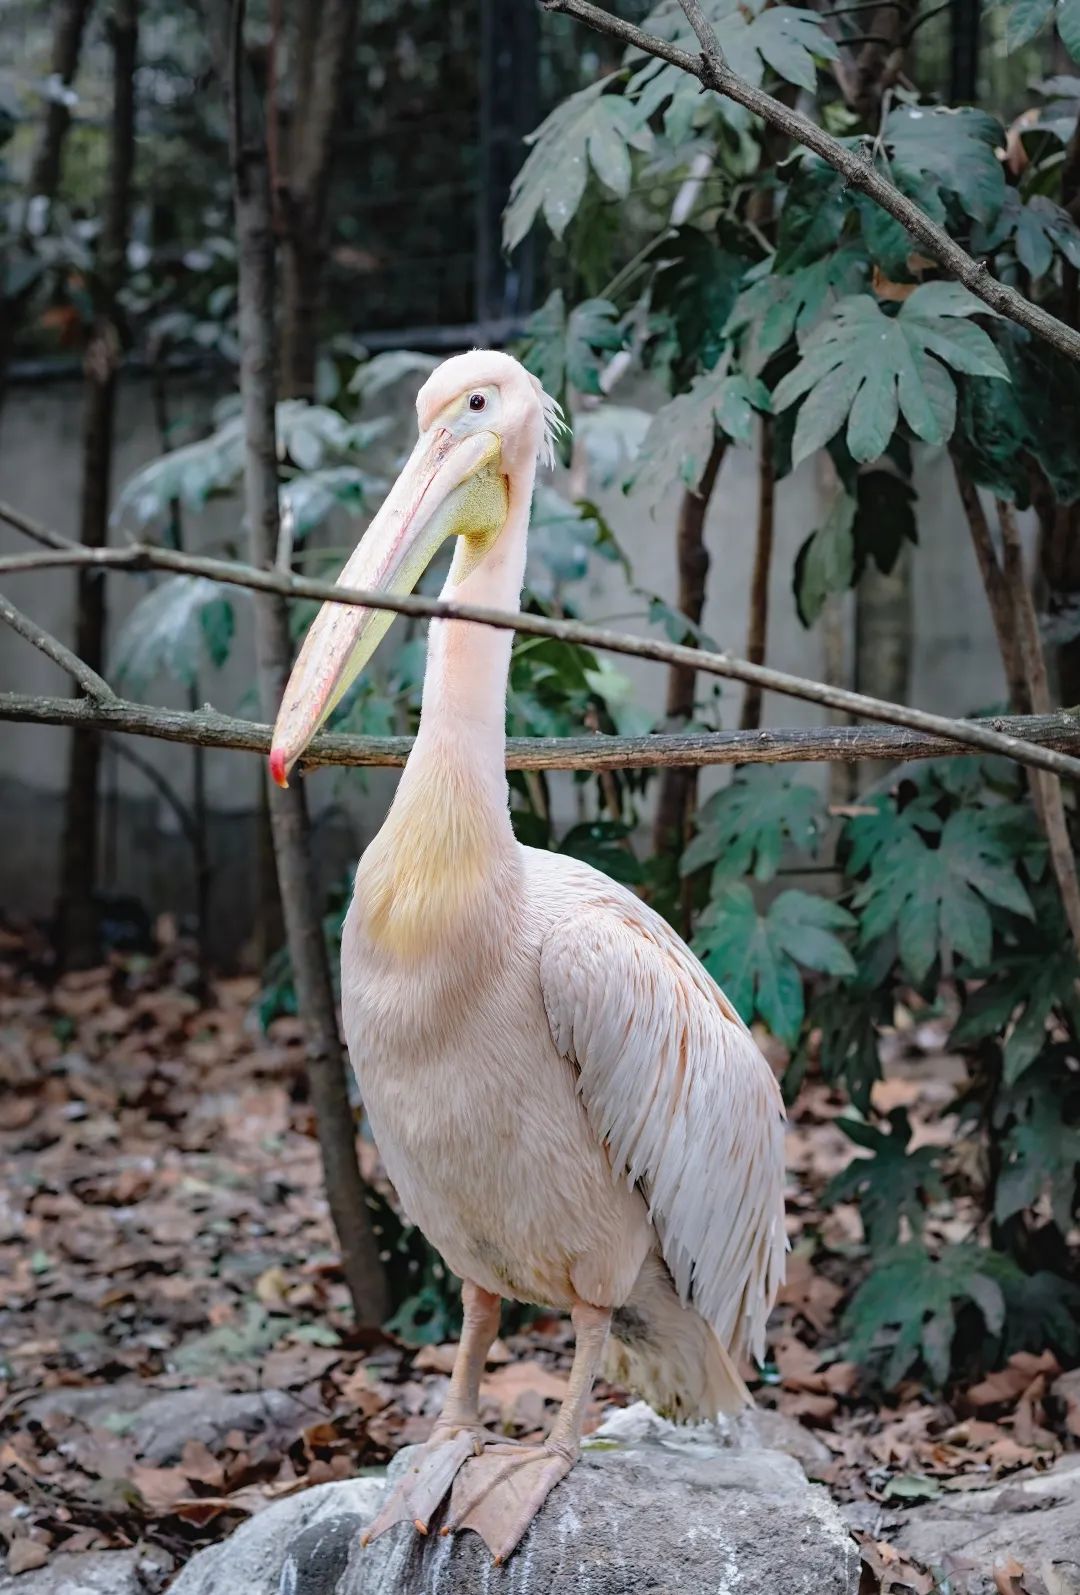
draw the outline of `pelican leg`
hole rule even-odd
[[[446,1495],[464,1462],[482,1452],[485,1436],[479,1421],[479,1387],[488,1351],[499,1327],[500,1299],[467,1280],[462,1287],[463,1317],[462,1331],[444,1407],[429,1440],[420,1448],[417,1458],[382,1509],[361,1536],[364,1546],[398,1522],[410,1522],[420,1534],[428,1534],[430,1519]]]
[[[468,1461],[455,1478],[448,1515],[441,1533],[446,1534],[459,1529],[472,1529],[482,1536],[498,1564],[508,1559],[554,1487],[568,1474],[579,1457],[582,1426],[590,1393],[599,1368],[610,1324],[610,1310],[577,1303],[571,1314],[576,1334],[576,1344],[568,1391],[546,1442],[540,1446],[519,1447],[488,1445],[480,1455]]]

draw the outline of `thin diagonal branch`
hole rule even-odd
[[[78,566],[141,571],[159,569],[204,576],[223,583],[260,591],[384,610],[424,618],[458,619],[664,663],[683,665],[711,675],[756,684],[764,690],[830,707],[858,717],[921,731],[1076,780],[1080,775],[1080,760],[989,729],[985,722],[957,720],[872,697],[749,662],[724,652],[711,652],[614,631],[580,622],[423,597],[351,589],[307,578],[216,559],[202,558],[135,542],[127,547],[81,547],[0,558],[0,575],[15,570]],[[0,518],[7,512],[0,502]]]
[[[80,546],[77,542],[43,525],[16,508],[5,503],[0,506],[0,517],[22,533],[41,545],[54,549],[72,549]]]
[[[87,695],[93,699],[108,700],[116,697],[111,688],[101,676],[57,639],[21,611],[4,595],[0,593],[0,619],[7,623],[13,630],[38,649],[72,677]]]
[[[702,45],[702,55],[695,56],[673,44],[646,33],[587,0],[539,0],[547,10],[572,16],[587,26],[622,43],[677,66],[713,90],[738,103],[820,157],[842,175],[851,187],[867,195],[906,228],[928,253],[990,307],[1024,327],[1074,360],[1080,360],[1080,334],[990,275],[985,264],[972,258],[955,240],[881,174],[866,155],[841,144],[818,125],[764,91],[747,83],[725,64],[715,34],[695,0],[685,0],[683,8]]]
[[[1022,547],[1012,505],[998,499],[997,508],[1003,547],[1002,572],[1006,589],[1012,601],[1015,633],[1018,638],[1031,708],[1037,713],[1045,713],[1050,707],[1050,691],[1036,611],[1024,570]],[[1061,782],[1048,772],[1032,770],[1027,773],[1035,791],[1040,818],[1047,840],[1051,865],[1075,949],[1080,955],[1080,888],[1067,822]]]

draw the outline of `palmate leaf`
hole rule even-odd
[[[984,313],[983,303],[958,283],[933,282],[918,287],[892,316],[867,294],[845,298],[805,342],[800,363],[779,382],[773,396],[775,409],[783,410],[802,398],[792,445],[792,462],[796,465],[832,438],[846,424],[845,441],[852,457],[861,463],[876,459],[885,451],[901,415],[913,432],[927,442],[943,444],[954,430],[957,392],[947,366],[965,373],[1008,380],[1007,367],[986,332],[967,318]]]
[[[966,106],[956,109],[921,106],[901,106],[891,111],[871,152],[894,184],[939,223],[945,223],[951,204],[982,225],[994,223],[1007,190],[1003,168],[995,153],[1005,139],[1000,123],[988,114]],[[890,276],[907,276],[906,264],[914,243],[904,227],[866,196],[857,196],[854,202],[860,214],[864,240],[874,259]]]
[[[868,945],[895,927],[902,964],[916,982],[924,981],[937,959],[953,953],[975,966],[985,965],[990,959],[993,933],[992,906],[1026,918],[1033,917],[1033,906],[1017,871],[1015,856],[998,823],[997,811],[958,809],[945,820],[935,847],[914,824],[903,829],[874,855],[868,879],[858,888],[853,905],[860,910],[861,942]]]
[[[895,108],[886,119],[881,136],[894,174],[901,174],[918,181],[924,202],[928,188],[955,199],[967,215],[984,224],[994,221],[1004,199],[1006,185],[1002,164],[995,152],[1004,139],[1001,124],[989,114],[970,107],[955,108],[902,106]]]
[[[217,583],[202,577],[178,576],[163,580],[136,604],[120,628],[114,647],[113,668],[116,677],[138,693],[162,673],[191,686],[206,658],[219,668],[228,657],[235,628],[235,615],[232,602]]]
[[[568,387],[597,396],[602,393],[601,380],[603,357],[621,348],[626,340],[618,325],[618,310],[609,300],[589,299],[577,304],[567,315],[562,290],[556,289],[526,323],[520,358],[549,394],[565,405]]]
[[[941,1199],[946,1193],[935,1163],[938,1149],[927,1146],[909,1153],[912,1130],[906,1111],[898,1107],[889,1116],[892,1130],[889,1134],[864,1121],[842,1116],[835,1122],[855,1144],[873,1153],[871,1158],[855,1159],[828,1183],[821,1200],[828,1208],[843,1200],[857,1200],[869,1247],[876,1252],[897,1242],[902,1218],[906,1219],[915,1235],[921,1234],[924,1215],[924,1198]]]
[[[1041,881],[1030,890],[1035,912],[1033,921],[1018,920],[1012,928],[1009,949],[1001,953],[985,969],[972,972],[983,982],[966,996],[963,1011],[950,1037],[950,1045],[969,1046],[990,1039],[1003,1039],[1003,1080],[1011,1089],[1046,1050],[1050,1021],[1066,1021],[1074,1033],[1080,1035],[1080,967],[1063,914],[1059,893],[1049,881]]]
[[[110,517],[113,524],[128,524],[142,530],[164,518],[174,500],[193,511],[200,511],[212,496],[231,490],[238,482],[243,468],[244,438],[241,417],[234,417],[215,431],[210,437],[174,450],[137,471],[126,482],[118,495]]]
[[[778,894],[764,915],[758,913],[750,889],[744,882],[727,882],[702,914],[693,948],[747,1023],[759,1015],[776,1037],[791,1047],[797,1042],[805,1011],[803,985],[799,967],[846,976],[856,972],[851,954],[835,933],[852,928],[854,919],[841,905],[794,889]]]
[[[683,853],[680,870],[685,877],[710,864],[716,865],[716,879],[752,874],[761,882],[773,879],[788,845],[807,852],[815,851],[823,822],[821,798],[814,788],[798,782],[780,767],[760,765],[741,770],[726,787],[713,795],[699,810],[696,819],[697,833]]]
[[[760,374],[770,358],[795,337],[801,343],[838,299],[860,292],[868,284],[869,264],[862,250],[848,246],[831,252],[814,263],[786,273],[771,268],[766,275],[761,274],[739,295],[725,330],[730,335],[742,334],[740,365],[750,376]]]
[[[1080,1167],[1080,1125],[1065,1121],[1058,1096],[1046,1089],[1028,1091],[1021,1113],[1004,1139],[1003,1163],[995,1191],[994,1215],[999,1223],[1032,1206],[1045,1192],[1049,1198],[1054,1221],[1062,1234],[1070,1233],[1078,1207],[1078,1171]]]
[[[877,1351],[888,1351],[883,1373],[885,1386],[895,1386],[921,1356],[930,1377],[940,1386],[948,1379],[958,1304],[970,1302],[977,1307],[991,1336],[1000,1336],[1005,1322],[1005,1301],[1000,1276],[1003,1271],[1020,1276],[1013,1264],[970,1241],[945,1248],[938,1257],[931,1256],[920,1241],[895,1247],[876,1259],[874,1268],[854,1296],[844,1318],[849,1338],[848,1352],[854,1361],[865,1362]]]
[[[1080,267],[1080,229],[1065,210],[1044,195],[1036,195],[1025,203],[1015,188],[1007,188],[1003,205],[993,227],[975,231],[971,247],[981,255],[991,253],[1010,240],[1021,265],[1034,277],[1041,277],[1050,271],[1056,254],[1061,254],[1073,267]]]
[[[1010,52],[1020,48],[1038,35],[1049,23],[1053,22],[1066,48],[1074,60],[1080,60],[1080,0],[999,0],[1007,6],[1006,45]]]
[[[783,79],[812,93],[816,86],[817,61],[836,60],[840,50],[813,10],[781,4],[763,10],[764,0],[740,4],[735,0],[705,0],[704,8],[728,65],[747,81],[760,86],[769,67]],[[650,116],[667,102],[675,115],[675,127],[665,118],[669,138],[685,130],[693,111],[692,99],[701,105],[699,88],[679,68],[652,59],[631,80],[627,92],[639,96],[646,115]],[[701,47],[679,7],[666,0],[643,23],[644,29],[696,54]],[[714,98],[710,107],[734,127],[747,126],[749,113],[729,100]]]
[[[728,373],[725,364],[697,377],[687,392],[676,396],[655,414],[638,453],[626,487],[656,510],[659,503],[666,501],[674,484],[693,489],[699,484],[718,429],[735,442],[746,441],[751,437],[755,412],[768,413],[772,405],[767,389],[761,381],[738,373]]]
[[[598,80],[562,102],[526,141],[533,146],[513,184],[503,220],[504,247],[510,252],[519,245],[541,213],[553,235],[561,240],[583,197],[590,167],[605,187],[621,199],[628,195],[631,179],[631,149],[643,151],[652,147],[652,135],[646,117],[630,97],[605,92],[622,79],[619,73]]]

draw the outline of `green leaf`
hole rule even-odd
[[[1080,230],[1067,212],[1045,195],[1037,194],[1025,203],[1016,188],[1006,189],[1005,201],[993,227],[975,230],[971,245],[978,254],[991,254],[1011,239],[1018,261],[1035,278],[1050,272],[1056,252],[1060,254],[1074,267],[1080,267]]]
[[[1053,20],[1063,43],[1074,60],[1080,60],[1080,0],[1005,0],[1008,10],[1005,38],[1008,52],[1015,51],[1034,38]]]
[[[231,490],[238,484],[243,469],[244,441],[242,419],[233,417],[208,438],[173,451],[139,470],[126,482],[117,498],[110,518],[113,525],[128,524],[142,530],[166,517],[174,501],[191,510],[200,512],[212,496]]]
[[[780,893],[763,916],[757,912],[750,889],[742,882],[725,882],[702,917],[693,947],[747,1022],[757,1014],[778,1038],[791,1047],[797,1041],[805,1011],[800,963],[809,968],[853,972],[855,964],[834,931],[849,928],[854,921],[840,905],[796,891]]]
[[[855,907],[861,910],[861,938],[865,945],[896,927],[901,961],[916,982],[924,981],[936,959],[952,952],[978,967],[990,960],[993,926],[991,906],[1030,918],[1034,912],[1018,873],[1010,849],[988,811],[960,809],[946,819],[935,847],[914,826],[901,830],[893,841],[875,853],[868,879],[856,892]]]
[[[842,1117],[835,1122],[856,1143],[874,1154],[869,1159],[855,1159],[828,1183],[821,1200],[828,1208],[843,1200],[857,1200],[868,1244],[875,1253],[899,1240],[901,1219],[906,1219],[915,1235],[921,1234],[924,1216],[924,1198],[942,1199],[946,1192],[935,1163],[938,1149],[927,1147],[908,1152],[912,1131],[905,1109],[899,1108],[890,1113],[891,1133],[886,1133],[865,1122]]]
[[[1006,22],[1005,44],[1008,51],[1019,49],[1037,35],[1053,17],[1056,0],[1007,0],[1008,15]]]
[[[609,300],[586,299],[567,314],[561,289],[556,289],[527,322],[520,357],[550,395],[564,403],[570,386],[588,394],[600,395],[603,357],[621,348],[625,340],[618,326],[618,310]]]
[[[755,411],[768,414],[771,404],[767,388],[758,380],[739,373],[730,374],[721,366],[696,378],[688,391],[675,397],[655,413],[626,486],[655,509],[669,494],[675,483],[694,490],[700,481],[718,429],[734,441],[747,441],[751,435]]]
[[[118,681],[124,681],[133,691],[141,691],[162,673],[191,686],[207,653],[216,666],[224,663],[230,650],[235,625],[232,600],[224,597],[220,585],[204,577],[175,576],[161,581],[138,602],[126,618],[115,640],[112,667]]]
[[[348,391],[359,395],[362,402],[367,402],[408,379],[411,386],[425,378],[441,363],[438,357],[417,351],[398,349],[381,353],[358,365],[348,385]]]
[[[957,1304],[971,1302],[978,1308],[991,1335],[1002,1333],[1005,1305],[1001,1284],[992,1272],[995,1268],[994,1256],[973,1242],[949,1246],[935,1259],[918,1240],[896,1247],[875,1260],[875,1266],[853,1298],[843,1321],[850,1336],[848,1351],[853,1360],[864,1362],[876,1351],[888,1351],[883,1377],[887,1386],[896,1386],[920,1356],[932,1380],[942,1386],[949,1376],[951,1348],[955,1333]]]
[[[857,501],[842,490],[837,494],[822,526],[811,534],[799,550],[794,567],[794,589],[799,619],[805,627],[811,627],[820,615],[829,594],[846,591],[852,584],[854,573],[854,544],[853,529]]]
[[[1055,1223],[1064,1236],[1070,1232],[1078,1206],[1078,1171],[1080,1167],[1080,1126],[1064,1121],[1059,1097],[1046,1090],[1034,1090],[1028,1093],[1023,1113],[1007,1134],[1003,1147],[1003,1163],[996,1186],[994,1212],[999,1223],[1026,1209],[1030,1209],[1044,1193],[1048,1194]]]
[[[982,302],[957,283],[929,283],[916,288],[895,316],[889,315],[870,296],[858,295],[842,300],[830,317],[805,341],[801,361],[779,383],[773,395],[775,407],[781,411],[803,397],[796,424],[792,455],[795,465],[829,441],[846,421],[846,445],[855,461],[865,462],[878,458],[886,449],[901,414],[916,435],[931,443],[944,443],[953,432],[956,398],[954,384],[943,362],[964,373],[1007,379],[1007,367],[985,331],[966,318],[984,312]]]
[[[781,78],[811,92],[816,86],[815,60],[834,60],[838,55],[838,44],[827,34],[818,15],[810,10],[783,4],[763,10],[760,4],[741,6],[734,0],[705,0],[704,10],[715,31],[726,62],[739,76],[758,87],[770,66]],[[631,80],[628,92],[639,95],[648,115],[672,98],[700,102],[700,91],[679,68],[654,60],[649,61]],[[663,3],[643,24],[645,30],[674,43],[691,54],[700,52],[700,44],[681,12]],[[712,109],[736,129],[748,125],[748,113],[732,102],[717,98],[712,103]],[[667,126],[668,136],[678,143],[677,132],[689,126],[691,115],[688,105],[673,126]]]
[[[645,736],[653,729],[654,718],[651,712],[641,706],[637,689],[631,680],[605,661],[598,661],[595,668],[585,670],[585,680],[590,689],[603,703],[620,736]]]
[[[747,268],[746,257],[710,239],[698,228],[686,225],[676,230],[670,242],[664,244],[652,285],[650,300],[652,309],[668,317],[679,343],[680,359],[676,369],[680,381],[687,381],[703,367],[709,371],[717,364],[724,347],[724,332]]]
[[[629,190],[631,177],[630,149],[648,150],[653,138],[641,110],[629,97],[605,92],[622,77],[614,74],[596,81],[561,103],[526,141],[533,147],[512,186],[503,226],[505,250],[512,251],[526,236],[540,213],[555,237],[561,239],[584,194],[589,166],[609,191],[624,199]]]
[[[335,466],[305,472],[282,484],[279,495],[283,518],[288,517],[293,540],[299,543],[337,508],[344,508],[355,514],[361,513],[371,498],[381,496],[386,484],[367,472],[352,466]]]
[[[787,845],[812,853],[816,848],[822,823],[822,801],[815,788],[799,783],[782,768],[759,765],[739,770],[728,786],[713,795],[697,812],[696,834],[683,853],[680,870],[684,877],[716,862],[719,876],[730,877],[751,873],[761,882],[773,879]]]
[[[918,540],[916,515],[913,508],[917,495],[911,483],[891,470],[868,470],[860,472],[856,483],[857,507],[853,528],[856,581],[871,558],[884,574],[893,569],[905,543],[915,544]]]
[[[616,822],[595,820],[575,826],[564,835],[557,851],[583,860],[614,879],[633,886],[640,884],[643,878],[642,867],[629,846],[634,827]]]
[[[732,334],[743,333],[740,366],[750,374],[758,374],[772,357],[795,336],[802,341],[840,297],[857,293],[866,286],[870,268],[863,251],[846,246],[811,264],[784,275],[773,269],[739,294],[726,331]]]
[[[946,194],[956,200],[967,215],[983,223],[993,222],[1004,200],[1006,184],[1003,167],[995,152],[1004,142],[1003,129],[995,117],[970,107],[950,108],[905,105],[893,109],[885,120],[882,136],[891,175],[915,186],[906,190],[919,196],[925,210],[928,191],[934,194],[942,211]]]
[[[847,218],[849,201],[845,179],[829,165],[815,156],[805,155],[796,158],[792,177],[783,193],[783,207],[780,214],[776,254],[773,269],[778,272],[792,272],[809,265],[834,252]]]

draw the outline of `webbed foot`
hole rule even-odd
[[[479,1428],[464,1427],[448,1432],[437,1427],[376,1517],[362,1534],[361,1541],[364,1546],[398,1523],[407,1521],[422,1535],[429,1533],[430,1520],[449,1491],[462,1466],[482,1451],[484,1438]]]
[[[482,1454],[467,1461],[455,1478],[446,1522],[440,1532],[444,1534],[468,1528],[480,1534],[491,1551],[497,1565],[507,1560],[556,1485],[571,1471],[577,1456],[551,1443],[541,1446],[486,1446]]]

